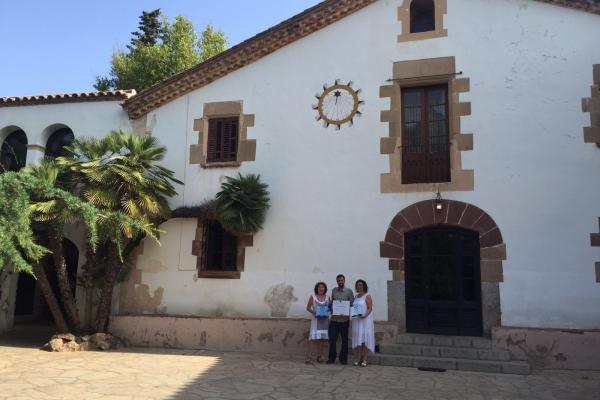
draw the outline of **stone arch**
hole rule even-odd
[[[503,281],[503,262],[506,258],[506,249],[500,229],[491,216],[481,209],[473,205],[459,201],[447,200],[441,200],[441,210],[436,210],[435,200],[427,200],[416,203],[405,208],[394,217],[389,226],[384,240],[380,242],[380,257],[389,259],[389,269],[394,272],[394,279],[388,283],[388,299],[389,319],[403,322],[401,316],[405,314],[404,297],[404,233],[410,231],[431,226],[442,225],[454,226],[478,232],[480,241],[480,259],[482,294],[483,326],[484,334],[489,334],[492,328],[501,324],[499,283]]]
[[[2,144],[7,137],[11,134],[17,131],[24,131],[21,127],[14,125],[7,125],[9,126],[2,127],[0,130],[0,145],[3,145]]]
[[[53,137],[55,133],[63,131],[70,131],[73,135],[73,130],[67,125],[63,123],[55,123],[50,125],[43,129],[39,137],[40,142],[38,144],[43,150],[45,154],[48,146],[48,141]]]
[[[27,135],[23,129],[15,125],[11,125],[0,129],[0,173],[6,170],[11,171],[17,171],[26,165],[27,159],[27,155],[28,139]]]
[[[58,126],[50,132],[45,143],[45,156],[54,158],[61,156],[67,156],[69,153],[65,149],[66,146],[70,146],[73,142],[75,138],[74,134],[71,128],[64,126]]]

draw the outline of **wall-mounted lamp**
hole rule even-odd
[[[438,211],[442,211],[443,207],[443,200],[441,194],[438,189],[434,202],[435,210]]]

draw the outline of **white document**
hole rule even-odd
[[[349,316],[350,312],[350,301],[340,300],[334,300],[332,303],[332,315],[343,316]]]
[[[366,314],[367,312],[367,308],[366,304],[362,303],[357,303],[359,304],[354,304],[351,309],[351,317],[354,318],[358,318]]]

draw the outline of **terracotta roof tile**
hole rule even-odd
[[[136,90],[117,90],[113,91],[89,92],[44,95],[24,96],[0,97],[0,107],[4,107],[30,105],[47,104],[70,103],[101,101],[110,101],[123,100],[131,97],[136,94]]]
[[[600,0],[536,0],[543,2],[557,5],[576,9],[593,13],[600,14]]]

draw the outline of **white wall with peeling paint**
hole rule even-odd
[[[600,286],[594,282],[594,261],[600,260],[600,252],[589,245],[589,233],[598,231],[600,184],[590,171],[600,170],[600,149],[583,142],[583,127],[589,125],[589,115],[581,112],[581,98],[589,96],[593,63],[600,63],[600,16],[532,1],[518,0],[450,0],[445,22],[449,37],[413,42],[396,43],[400,28],[396,13],[401,0],[383,0],[227,76],[149,113],[148,120],[157,119],[152,134],[170,147],[165,163],[185,184],[171,206],[198,204],[218,192],[222,177],[238,173],[259,173],[270,188],[272,204],[264,229],[254,237],[254,246],[246,249],[245,269],[239,280],[198,279],[191,250],[196,221],[174,220],[164,224],[160,248],[148,241],[136,265],[150,294],[163,287],[161,306],[147,313],[162,312],[172,315],[270,317],[270,309],[264,298],[272,286],[283,284],[294,289],[288,317],[306,317],[305,304],[316,281],[323,280],[333,286],[336,274],[344,273],[351,284],[360,277],[367,281],[374,299],[376,320],[387,320],[387,281],[393,279],[386,260],[379,257],[379,245],[393,216],[408,205],[433,197],[433,193],[381,194],[378,176],[388,171],[388,157],[379,154],[379,138],[387,135],[387,125],[380,122],[380,111],[389,109],[388,99],[379,99],[379,89],[392,74],[393,62],[455,55],[458,70],[471,80],[471,90],[460,98],[472,104],[472,116],[462,118],[462,132],[474,132],[474,151],[463,152],[463,168],[475,170],[474,192],[446,192],[443,197],[476,205],[493,217],[502,232],[508,253],[501,287],[502,323],[508,326],[567,328],[600,328]],[[204,102],[243,100],[245,114],[255,114],[255,127],[248,129],[248,138],[257,140],[256,162],[246,162],[238,169],[205,169],[189,163],[189,146],[198,142],[192,121],[201,117]],[[314,94],[337,78],[354,81],[366,103],[363,118],[338,132],[323,128],[315,121]],[[0,108],[0,128],[8,124],[36,123],[47,107],[58,110],[66,121],[77,118],[77,105],[52,106]],[[95,127],[88,119],[80,130],[96,136],[126,124],[125,114],[113,110]],[[101,103],[90,103],[89,107],[106,107]]]
[[[364,277],[371,287],[377,319],[387,319],[386,281],[392,278],[385,259],[379,257],[378,245],[394,215],[409,204],[432,197],[433,193],[401,194],[380,194],[379,174],[388,171],[387,157],[379,154],[379,138],[386,135],[387,126],[379,121],[379,112],[388,108],[388,100],[378,98],[379,87],[392,75],[392,62],[455,55],[458,70],[471,79],[471,91],[460,98],[472,102],[472,116],[462,118],[463,132],[474,132],[475,151],[463,153],[463,168],[475,169],[475,192],[443,193],[444,197],[474,204],[488,212],[502,229],[508,252],[501,291],[503,325],[600,328],[600,311],[594,306],[600,299],[600,289],[594,279],[594,262],[599,253],[589,246],[589,233],[597,230],[599,184],[587,173],[600,167],[599,149],[583,143],[582,132],[590,117],[580,111],[581,98],[589,95],[593,64],[600,62],[600,49],[594,41],[600,34],[599,16],[530,1],[450,1],[445,21],[449,37],[397,44],[395,38],[400,30],[395,13],[400,1],[382,1],[153,112],[158,122],[153,134],[182,150],[169,153],[169,166],[187,181],[179,204],[194,205],[218,192],[221,176],[237,173],[237,169],[205,169],[188,163],[186,149],[198,139],[192,128],[194,119],[201,117],[204,102],[243,100],[245,114],[255,114],[256,126],[248,130],[248,137],[257,139],[257,161],[242,164],[241,173],[260,173],[272,192],[272,205],[264,230],[255,236],[254,247],[247,248],[245,269],[240,280],[195,279],[195,271],[183,271],[162,257],[169,271],[143,273],[143,281],[153,287],[165,287],[163,303],[168,313],[183,314],[267,317],[271,313],[263,298],[271,286],[283,283],[293,287],[297,300],[291,304],[289,317],[305,316],[304,305],[317,279],[333,284],[336,273],[344,272],[350,282]],[[314,120],[313,97],[323,83],[337,79],[352,80],[363,90],[364,116],[351,128],[344,127],[340,132],[324,129]],[[164,253],[148,249],[138,266]],[[189,257],[191,243],[183,243],[181,256]]]

